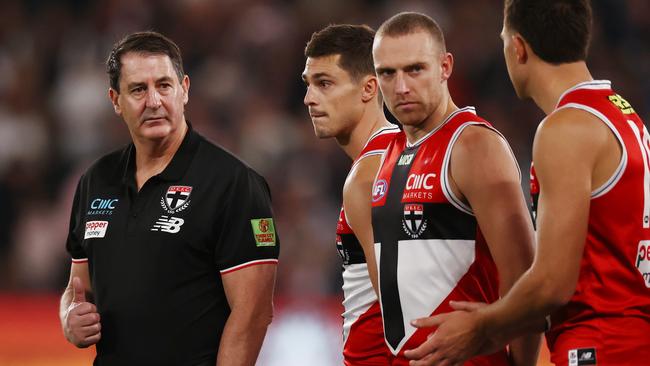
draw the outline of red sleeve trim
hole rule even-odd
[[[235,266],[222,270],[220,270],[220,274],[222,275],[236,271],[241,269],[244,268],[256,265],[265,264],[276,264],[278,263],[278,259],[266,259],[262,260],[256,260],[248,262]]]

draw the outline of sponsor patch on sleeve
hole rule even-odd
[[[276,246],[276,236],[273,219],[271,218],[261,218],[259,219],[254,219],[250,220],[252,227],[254,237],[257,247]]]
[[[101,238],[105,237],[106,232],[108,225],[108,221],[88,221],[85,226],[85,230],[84,239],[97,238]]]
[[[575,349],[569,350],[568,355],[568,366],[582,366],[595,365],[597,364],[596,355],[596,348],[581,348],[579,349]]]

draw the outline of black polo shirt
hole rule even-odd
[[[133,144],[100,159],[81,177],[75,196],[67,248],[74,262],[88,262],[95,302],[101,317],[102,330],[95,365],[181,365],[214,364],[223,327],[230,312],[220,275],[249,265],[278,262],[279,243],[273,223],[269,188],[263,178],[235,157],[196,133],[190,127],[179,149],[165,170],[147,181],[138,193],[135,178],[135,148]]]

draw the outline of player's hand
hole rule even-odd
[[[101,337],[101,327],[99,314],[95,305],[85,300],[85,291],[82,282],[77,276],[72,279],[73,291],[73,298],[71,303],[67,310],[63,323],[64,334],[69,342],[80,348],[84,348],[97,343]]]
[[[496,345],[491,344],[484,333],[482,321],[477,310],[486,305],[482,303],[458,302],[451,301],[450,305],[455,311],[430,317],[417,319],[411,322],[415,328],[429,328],[438,327],[436,331],[428,336],[427,340],[415,349],[405,351],[405,356],[410,359],[410,366],[460,366],[470,358],[480,354],[489,354],[499,349]]]

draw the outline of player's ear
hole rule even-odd
[[[512,40],[515,52],[517,62],[521,64],[525,64],[528,60],[529,52],[532,52],[528,44],[519,33],[515,33],[517,34],[512,35]]]
[[[117,115],[121,115],[121,108],[119,102],[119,92],[113,89],[114,88],[109,88],[108,93],[109,99],[110,99],[114,109],[114,111]]]
[[[183,104],[187,104],[189,99],[189,94],[190,80],[188,75],[184,75],[181,85],[183,90]]]
[[[362,84],[362,100],[365,104],[370,101],[378,95],[379,89],[377,79],[375,76],[368,75],[363,77]]]
[[[442,57],[441,64],[441,77],[442,81],[444,81],[448,80],[451,76],[453,71],[454,59],[452,54],[448,52],[444,52],[441,57]]]

